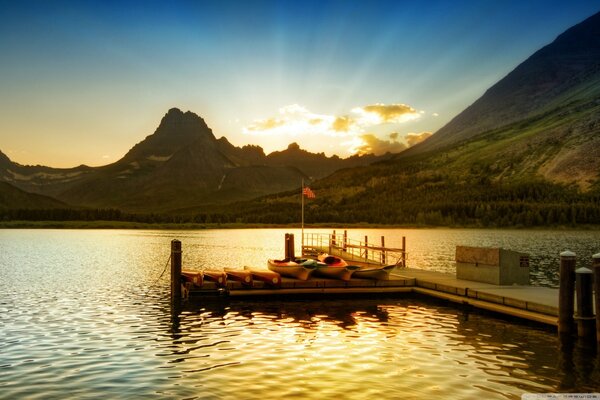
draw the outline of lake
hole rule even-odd
[[[186,305],[175,313],[171,313],[167,264],[172,238],[182,240],[184,267],[195,268],[266,266],[266,258],[283,257],[284,232],[295,233],[299,242],[300,230],[253,229],[243,230],[159,231],[115,230],[0,230],[0,398],[145,398],[258,399],[287,397],[324,399],[405,398],[480,398],[517,399],[525,392],[587,392],[600,390],[600,367],[594,353],[581,346],[560,347],[553,329],[511,320],[420,297],[365,298],[337,300],[259,301],[225,300]],[[600,251],[600,231],[539,231],[422,229],[349,229],[349,238],[377,240],[383,234],[389,247],[400,247],[401,237],[406,236],[409,267],[452,272],[455,245],[497,246],[530,253],[533,285],[556,286],[560,251],[570,249],[579,255],[581,265],[590,265],[591,255]]]

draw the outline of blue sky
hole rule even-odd
[[[98,2],[0,2],[0,150],[19,163],[67,167],[82,164],[101,165],[116,161],[132,146],[154,131],[163,115],[172,107],[193,111],[204,118],[217,137],[226,136],[234,145],[259,144],[268,152],[281,149],[294,140],[308,150],[348,156],[351,152],[398,150],[440,128],[536,50],[553,41],[558,34],[600,10],[598,1],[470,1],[315,1],[293,2],[282,1]]]

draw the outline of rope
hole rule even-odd
[[[172,254],[170,254],[168,258],[164,268],[161,274],[160,275],[151,286],[153,286],[157,284],[158,282],[162,277],[166,271],[170,261],[171,261]]]

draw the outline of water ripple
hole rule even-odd
[[[101,231],[23,231],[0,232],[0,398],[187,398],[262,399],[287,397],[328,399],[401,398],[464,398],[519,398],[523,392],[586,391],[600,390],[597,378],[598,368],[587,350],[576,347],[559,351],[553,331],[515,324],[452,307],[408,298],[364,299],[337,301],[215,301],[189,305],[172,314],[167,279],[157,280],[168,256],[168,241],[175,236],[186,238],[185,262],[205,266],[207,253],[217,259],[226,251],[234,266],[236,254],[231,254],[232,231],[181,232]],[[247,237],[238,232],[238,253],[264,260],[267,252],[279,252],[283,231],[260,230]],[[267,244],[261,249],[256,246],[256,235]]]

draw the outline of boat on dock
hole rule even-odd
[[[328,278],[336,279],[344,281],[348,281],[353,277],[351,276],[361,267],[352,265],[340,266],[318,265],[314,273],[316,275]]]
[[[236,281],[241,282],[242,285],[248,287],[252,287],[253,283],[253,279],[251,271],[229,268],[224,268],[224,272],[226,273],[228,279],[232,281]]]
[[[353,273],[354,278],[364,279],[385,280],[389,280],[390,273],[393,271],[396,266],[394,265],[383,266],[379,267],[375,266],[367,267],[362,267]]]
[[[182,270],[181,273],[183,281],[191,283],[194,287],[201,288],[203,284],[204,277],[202,271],[192,270]]]
[[[273,287],[281,287],[281,275],[278,273],[273,271],[256,269],[248,266],[244,266],[244,270],[249,271],[254,279],[263,282],[267,285]]]
[[[217,287],[225,288],[227,285],[227,274],[223,271],[203,271],[204,278],[205,280],[214,282]]]
[[[317,269],[317,265],[311,260],[304,260],[304,262],[299,262],[288,260],[279,260],[269,259],[267,262],[268,269],[283,276],[301,280],[305,280],[309,279],[313,272]]]
[[[348,263],[343,259],[337,256],[332,255],[325,253],[320,253],[317,258],[320,262],[332,267],[344,267],[348,265]]]

